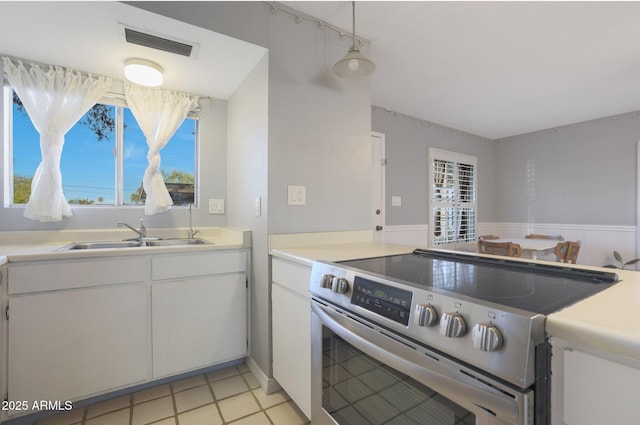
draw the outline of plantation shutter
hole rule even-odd
[[[429,152],[430,170],[430,186],[431,190],[430,203],[431,218],[430,223],[431,246],[441,248],[454,249],[458,243],[476,242],[477,205],[477,161],[476,157],[431,148]]]

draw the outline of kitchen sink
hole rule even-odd
[[[215,243],[201,239],[191,238],[193,239],[183,238],[168,238],[166,239],[160,239],[148,241],[146,242],[147,246],[164,246],[187,245],[212,245]]]
[[[110,241],[74,242],[58,249],[57,251],[84,250],[101,249],[141,248],[148,247],[176,246],[197,245],[213,245],[214,243],[202,239],[176,238],[158,239],[160,238],[149,238],[142,241],[142,243],[138,240]]]

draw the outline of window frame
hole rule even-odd
[[[128,107],[123,94],[109,92],[96,103],[115,107],[115,134],[114,183],[114,203],[85,205],[77,204],[70,205],[73,208],[144,208],[144,202],[139,204],[125,203],[124,182],[125,161],[124,154],[124,110]],[[23,208],[27,205],[14,203],[14,163],[13,159],[14,153],[13,126],[13,89],[6,81],[2,88],[3,114],[4,141],[3,145],[4,155],[4,191],[3,208]],[[194,120],[194,156],[193,161],[194,193],[193,206],[197,207],[199,203],[200,182],[199,175],[200,145],[200,120],[199,109],[190,112],[186,118]],[[182,208],[187,208],[189,204],[177,204],[173,207]]]
[[[428,184],[429,190],[429,246],[440,249],[460,249],[459,244],[475,244],[477,237],[478,170],[477,157],[469,155],[433,148],[429,148],[429,180]],[[467,225],[466,236],[460,237],[459,231],[460,225],[457,221],[453,226],[455,234],[453,239],[447,238],[443,241],[436,240],[436,212],[437,208],[452,209],[454,220],[460,217],[461,211],[472,212],[473,218],[467,216],[466,221]],[[436,200],[435,165],[436,160],[453,164],[452,179],[453,186],[450,201],[442,200]],[[461,190],[460,178],[461,174],[460,165],[472,166],[472,181],[470,187],[465,187],[465,191]],[[460,200],[461,197],[469,194],[470,188],[473,200]]]

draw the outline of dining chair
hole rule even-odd
[[[576,264],[578,254],[580,250],[581,245],[581,241],[569,241],[559,242],[554,250],[554,254],[556,255],[556,261],[565,263],[569,263]]]
[[[522,252],[520,244],[509,242],[494,242],[480,239],[478,242],[479,248],[479,253],[498,255],[516,257],[520,257]]]
[[[530,234],[525,236],[526,239],[550,239],[555,240],[564,241],[564,237],[560,235],[552,235],[534,234]]]

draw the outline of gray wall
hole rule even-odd
[[[330,68],[349,49],[349,39],[341,40],[333,31],[321,30],[312,22],[296,23],[294,18],[282,12],[274,14],[265,2],[130,2],[135,6],[269,48],[269,233],[287,233],[369,229],[371,224],[370,161],[371,99],[369,79],[341,79],[333,75]],[[307,206],[287,206],[287,185],[306,185]],[[340,214],[335,213],[336,206],[340,206]],[[368,55],[366,44],[361,50]]]
[[[617,225],[634,226],[636,222],[636,144],[640,137],[640,113],[634,112],[504,139],[497,140],[495,185],[497,194],[494,221],[517,223],[542,223],[592,225]]]
[[[375,106],[372,110],[372,122],[373,130],[385,134],[385,148],[387,161],[386,172],[386,225],[409,225],[429,223],[428,206],[429,185],[428,166],[428,158],[429,148],[436,148],[476,156],[478,160],[478,221],[494,221],[495,200],[499,193],[494,186],[496,165],[495,152],[495,142],[460,131],[388,111]],[[402,196],[402,207],[391,207],[391,196]]]
[[[374,106],[372,113],[372,129],[385,134],[387,163],[386,176],[386,225],[428,224],[427,208],[428,204],[428,148],[432,147],[478,156],[478,218],[480,222],[508,223],[636,226],[636,144],[640,137],[640,112],[634,112],[493,141],[421,120],[389,112]],[[391,196],[402,196],[402,207],[391,207]],[[615,201],[615,207],[611,206],[610,201]]]
[[[249,153],[243,168],[249,173],[243,177],[251,180],[248,192],[243,189],[239,192],[247,195],[243,200],[230,193],[238,188],[229,180],[229,225],[249,225],[254,239],[252,334],[251,357],[267,375],[271,374],[270,318],[269,309],[270,300],[267,239],[268,234],[342,230],[370,229],[370,160],[371,100],[369,79],[339,80],[330,73],[330,67],[345,54],[350,45],[348,40],[341,41],[334,32],[320,30],[317,25],[307,22],[297,24],[294,18],[283,13],[272,14],[269,6],[262,2],[132,2],[138,7],[268,48],[268,112],[267,173],[259,156],[265,154],[263,140],[254,141],[257,150]],[[267,228],[262,220],[250,220],[246,215],[246,207],[254,212],[255,195],[265,190],[260,184],[267,184],[268,196],[263,199],[263,209],[267,215]],[[287,188],[290,184],[307,186],[307,206],[287,206]],[[229,176],[239,182],[244,178],[232,168],[244,160],[229,145],[230,153]],[[252,150],[251,138],[239,137],[245,151]],[[230,132],[240,132],[235,123]],[[252,161],[256,161],[256,168],[252,169]],[[230,211],[237,206],[241,211]]]
[[[266,176],[268,172],[268,112],[268,56],[265,56],[228,101],[228,120],[227,191],[227,225],[231,228],[252,229],[252,250],[250,300],[250,344],[251,356],[267,375],[270,375],[270,316],[270,290],[268,270],[268,249],[267,226],[268,186]],[[256,216],[255,198],[261,199],[263,209],[260,215]]]

